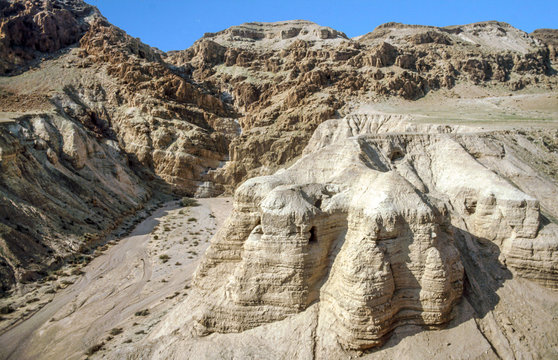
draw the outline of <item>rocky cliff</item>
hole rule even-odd
[[[216,33],[206,34],[188,50],[168,53],[166,61],[189,70],[195,80],[213,83],[238,109],[242,134],[231,142],[229,151],[231,162],[213,174],[213,179],[231,190],[243,181],[253,176],[269,174],[298,157],[316,128],[324,120],[348,114],[354,102],[380,101],[388,97],[401,97],[405,99],[418,99],[431,92],[450,91],[445,96],[455,97],[476,92],[475,86],[489,92],[494,88],[513,90],[533,87],[551,89],[555,84],[549,57],[552,48],[505,23],[489,22],[442,28],[391,23],[381,25],[372,32],[353,39],[347,38],[343,33],[306,21],[288,21],[276,23],[251,23],[238,26]]]
[[[346,348],[361,349],[379,345],[396,325],[413,323],[434,326],[448,322],[453,307],[463,292],[464,269],[470,281],[475,281],[475,261],[469,262],[470,250],[464,238],[495,244],[501,255],[500,260],[517,274],[553,288],[557,288],[555,267],[558,247],[558,223],[541,223],[539,201],[511,185],[506,180],[478,162],[478,158],[501,155],[493,168],[508,168],[511,155],[497,154],[501,148],[493,141],[501,134],[445,134],[433,129],[423,134],[377,135],[378,124],[394,130],[394,120],[371,116],[356,116],[327,122],[317,129],[303,157],[287,170],[271,176],[251,179],[240,186],[235,195],[235,209],[229,224],[218,235],[198,271],[196,281],[203,291],[222,294],[199,321],[211,331],[240,331],[265,323],[279,320],[305,309],[315,301],[319,301],[319,338],[333,330],[337,342]],[[548,184],[555,193],[557,185]],[[219,274],[233,274],[225,278]]]
[[[12,1],[0,3],[0,50],[1,73],[11,75],[0,77],[1,175],[1,216],[0,249],[1,293],[15,284],[42,276],[94,241],[139,208],[156,192],[208,196],[220,191],[205,180],[206,174],[227,159],[229,141],[239,132],[233,118],[235,111],[207,86],[197,84],[186,74],[162,61],[163,53],[144,44],[108,23],[95,8],[80,1]]]

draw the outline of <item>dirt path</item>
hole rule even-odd
[[[124,336],[135,338],[147,333],[169,309],[182,299],[200,256],[204,252],[217,228],[229,214],[233,202],[226,198],[200,199],[200,207],[180,208],[175,202],[166,204],[137,226],[129,236],[121,240],[104,254],[95,259],[83,269],[86,273],[74,284],[56,294],[53,300],[28,319],[20,323],[0,336],[0,359],[27,359],[50,358],[79,359],[92,346],[103,343],[106,348],[116,341],[122,341]],[[135,314],[147,309],[145,317]]]

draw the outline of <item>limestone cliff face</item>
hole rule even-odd
[[[67,236],[81,239],[86,234],[100,235],[110,226],[103,216],[90,218],[90,227],[64,229],[59,223],[41,222],[41,215],[52,210],[43,196],[43,185],[35,178],[52,179],[50,168],[42,159],[38,167],[30,155],[38,151],[32,139],[43,139],[41,129],[29,123],[30,119],[59,119],[52,125],[58,142],[39,142],[50,160],[59,162],[73,182],[47,182],[72,198],[54,212],[61,218],[73,218],[77,205],[90,200],[90,192],[104,194],[110,181],[91,182],[88,159],[98,159],[91,171],[108,172],[101,163],[117,164],[116,177],[136,190],[112,189],[120,215],[138,207],[152,191],[172,192],[181,195],[210,196],[233,191],[246,179],[271,173],[294,162],[302,154],[314,131],[335,131],[317,126],[329,119],[338,118],[350,112],[354,104],[396,97],[414,100],[428,93],[452,91],[459,86],[477,86],[489,95],[491,87],[540,90],[555,86],[556,78],[551,68],[551,35],[531,37],[506,24],[493,22],[441,28],[388,23],[361,37],[350,39],[341,32],[306,21],[244,24],[206,35],[187,50],[165,53],[131,37],[105,20],[96,8],[78,0],[0,1],[0,135],[4,140],[2,154],[19,154],[16,168],[31,167],[33,171],[20,173],[28,189],[24,191],[16,180],[19,172],[5,172],[2,193],[6,213],[19,213],[20,200],[13,200],[10,194],[37,193],[30,205],[36,210],[24,214],[31,229],[24,237],[11,217],[2,222],[6,234],[18,234],[22,246],[48,248],[54,252],[49,257],[64,256]],[[44,269],[40,262],[51,263],[42,252],[32,267],[21,251],[6,250],[0,261],[6,272],[3,285],[25,278],[29,268]],[[501,237],[499,225],[494,225],[499,241],[517,245],[511,253],[519,259],[531,251],[531,243]],[[507,166],[498,169],[505,177],[522,182],[522,189],[531,185],[525,173],[518,174],[520,167]],[[540,260],[516,266],[536,278]],[[547,210],[556,211],[550,190],[539,199]],[[116,158],[103,155],[93,144],[113,148]],[[335,221],[349,222],[347,210],[335,212]],[[539,161],[538,166],[545,171],[552,171],[552,166]],[[494,164],[491,156],[482,159],[490,169]],[[386,126],[361,123],[383,132]],[[18,126],[24,128],[17,136],[8,130]],[[248,234],[234,235],[243,243]],[[527,157],[515,144],[505,143]],[[490,203],[489,197],[470,201]],[[298,303],[313,302],[314,295]],[[57,235],[62,245],[52,243]],[[331,140],[319,137],[323,145]],[[522,136],[523,146],[530,146]]]
[[[499,133],[474,134],[446,127],[419,126],[406,123],[404,118],[367,115],[359,115],[326,122],[318,128],[305,151],[305,155],[292,166],[273,175],[249,179],[236,190],[234,211],[227,224],[216,236],[196,274],[195,283],[202,295],[206,293],[205,310],[196,318],[202,332],[236,332],[281,319],[305,310],[316,301],[319,305],[318,338],[334,337],[333,341],[349,349],[364,349],[382,344],[391,330],[402,324],[417,324],[435,328],[451,320],[452,309],[462,296],[465,273],[474,282],[482,260],[470,261],[471,248],[466,241],[494,243],[501,259],[515,274],[556,289],[556,268],[558,252],[557,224],[541,220],[539,201],[511,184],[477,160],[495,155]],[[503,154],[494,168],[506,168],[514,158]],[[547,182],[547,190],[556,191],[556,183]],[[394,130],[379,135],[381,127]],[[396,132],[406,126],[407,132]]]

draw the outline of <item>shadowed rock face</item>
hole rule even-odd
[[[43,114],[19,118],[16,122],[0,123],[0,293],[9,289],[14,283],[33,281],[46,275],[46,271],[55,268],[63,263],[63,257],[78,253],[107,233],[125,216],[139,209],[150,196],[151,191],[129,167],[126,155],[120,151],[115,141],[92,136],[90,132],[69,119],[56,114]]]
[[[236,332],[281,319],[304,310],[315,301],[319,302],[318,337],[330,337],[332,331],[337,342],[349,349],[365,349],[382,344],[391,330],[402,324],[417,324],[435,327],[450,321],[453,307],[462,296],[464,277],[463,250],[468,247],[455,243],[466,236],[493,242],[501,250],[501,259],[517,274],[553,288],[557,288],[555,267],[558,245],[557,224],[540,222],[539,201],[512,185],[476,160],[466,148],[485,149],[476,157],[491,156],[491,139],[477,134],[460,135],[445,127],[421,129],[421,134],[377,134],[382,126],[394,132],[399,129],[418,130],[400,118],[380,116],[352,116],[345,119],[328,121],[319,127],[305,151],[305,155],[291,167],[274,175],[250,179],[240,186],[235,194],[235,207],[227,225],[218,233],[197,272],[195,282],[201,291],[220,295],[207,297],[207,310],[198,320],[204,327],[203,331]],[[475,268],[464,268],[469,277],[475,278]],[[500,167],[505,167],[510,160],[502,157]]]

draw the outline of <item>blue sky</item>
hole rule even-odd
[[[503,21],[525,31],[530,32],[538,28],[558,28],[558,0],[510,0],[506,1],[450,0],[429,1],[387,0],[377,1],[331,0],[277,0],[271,1],[223,0],[85,0],[91,4],[97,6],[108,20],[134,37],[139,37],[144,42],[165,51],[186,49],[206,32],[214,32],[246,22],[257,21],[267,22],[298,19],[304,19],[345,32],[350,37],[361,35],[371,31],[380,24],[391,21],[413,24],[444,26],[491,20]]]

